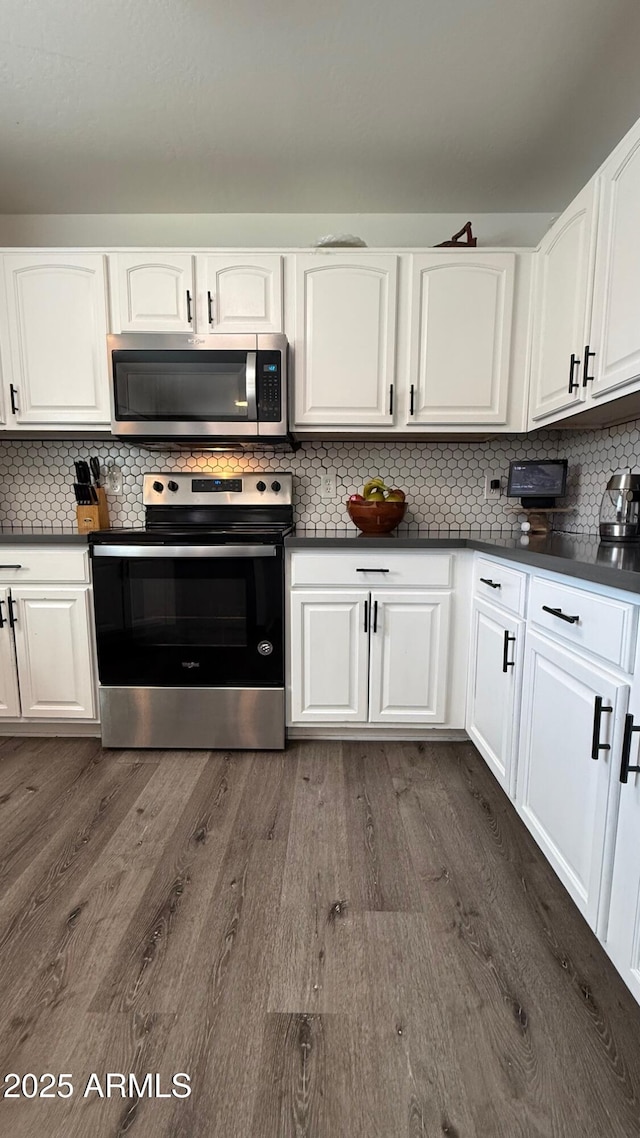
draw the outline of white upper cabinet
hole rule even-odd
[[[631,386],[636,387],[640,378],[640,320],[638,315],[640,291],[640,120],[618,146],[602,169],[602,197],[596,261],[591,349],[594,354],[590,361],[589,375],[594,377],[589,384],[593,398]]]
[[[559,412],[572,413],[579,410],[588,393],[584,380],[584,350],[589,341],[589,333],[597,224],[597,180],[593,179],[547,233],[534,257],[534,321],[532,338],[530,416],[532,426],[561,417]]]
[[[508,420],[511,340],[516,258],[513,254],[453,251],[412,255],[410,392],[407,425],[462,426],[504,425]]]
[[[283,331],[282,290],[282,257],[276,254],[259,255],[251,253],[231,255],[203,255],[198,260],[199,305],[198,331],[215,333],[278,332]]]
[[[110,256],[110,280],[112,316],[113,332],[178,332],[194,330],[195,313],[194,256],[187,254],[147,251],[140,253],[118,253]]]
[[[295,382],[295,405],[294,426],[389,427],[393,424],[393,389],[395,385],[397,256],[341,252],[296,255]]]
[[[4,256],[5,303],[0,306],[0,330],[4,332],[3,364],[7,425],[12,428],[33,424],[47,425],[109,423],[110,414],[107,354],[107,311],[105,257],[100,254],[69,253],[8,254]]]

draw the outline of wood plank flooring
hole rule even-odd
[[[294,743],[285,753],[103,751],[96,740],[3,739],[0,746],[0,1073],[71,1075],[73,1097],[0,1099],[0,1135],[15,1138],[414,1138],[640,1138],[640,1011],[471,744]],[[122,1097],[117,1081],[110,1097],[83,1093],[93,1072],[104,1093],[106,1073],[133,1073],[141,1086],[147,1073],[158,1074],[161,1097]],[[193,1093],[184,1099],[170,1096],[173,1074],[188,1073]]]

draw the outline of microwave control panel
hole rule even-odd
[[[280,422],[282,418],[282,391],[281,374],[282,358],[280,352],[261,351],[257,355],[257,388],[258,420],[265,422]]]

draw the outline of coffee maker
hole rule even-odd
[[[601,542],[627,542],[640,540],[640,473],[628,471],[616,473],[610,477],[601,503],[599,529]]]

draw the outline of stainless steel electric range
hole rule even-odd
[[[285,740],[284,673],[284,537],[293,527],[292,476],[287,473],[188,474],[160,473],[144,476],[145,529],[97,531],[89,537],[92,558],[103,744],[108,747],[283,749]]]

